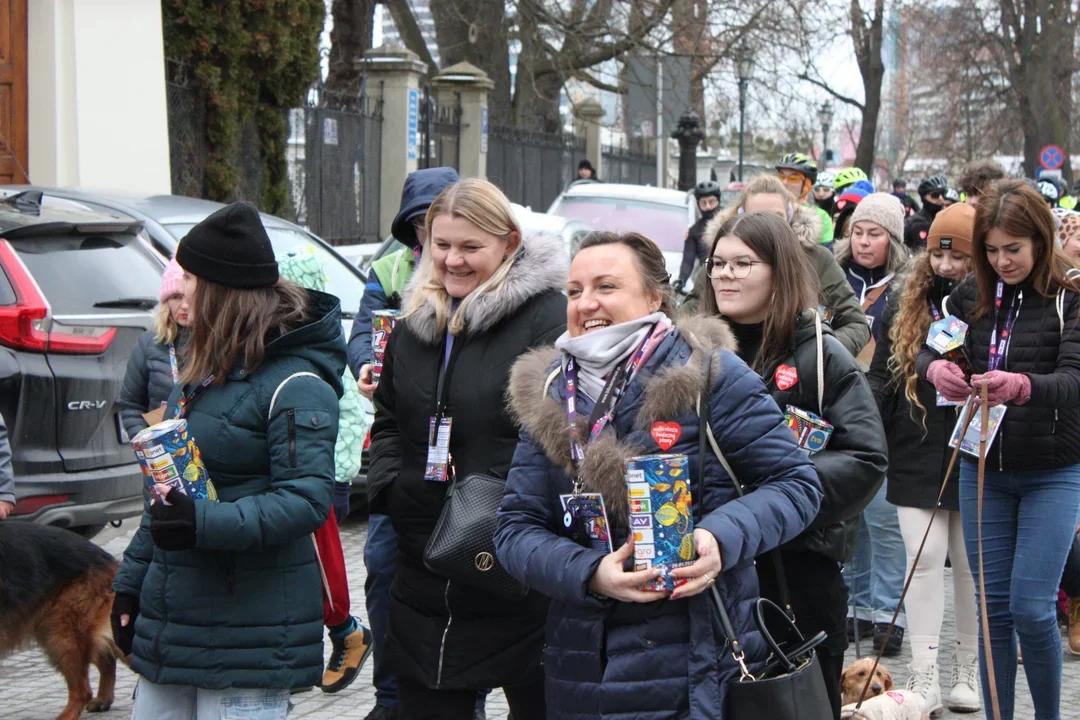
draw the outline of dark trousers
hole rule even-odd
[[[821,666],[834,716],[839,720],[841,712],[841,698],[840,681],[848,642],[846,631],[846,608],[847,590],[843,580],[840,564],[819,553],[795,550],[780,551],[796,625],[803,636],[808,638],[822,631],[826,632],[827,638],[817,649],[818,659]],[[757,558],[757,567],[761,595],[783,607],[775,566],[770,554]],[[769,628],[780,643],[785,639],[783,625]]]
[[[367,573],[365,584],[366,605],[373,638],[373,679],[377,706],[396,707],[398,700],[398,691],[396,677],[385,657],[389,618],[390,589],[396,569],[397,537],[388,515],[373,514],[369,517],[367,538],[364,550],[364,560]]]
[[[472,720],[477,703],[477,690],[433,690],[407,677],[398,677],[398,704],[399,720]],[[507,686],[503,688],[513,720],[545,720],[544,676],[539,673],[534,680],[525,685]]]

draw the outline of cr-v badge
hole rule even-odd
[[[72,401],[67,404],[67,409],[74,411],[86,410],[103,409],[109,402],[105,400],[100,400],[98,401]]]

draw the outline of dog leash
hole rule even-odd
[[[983,566],[982,523],[983,494],[985,471],[987,434],[989,419],[988,390],[986,384],[981,384],[981,419],[978,476],[978,550],[980,609],[982,619],[984,651],[987,659],[988,680],[990,684],[992,707],[994,714],[992,720],[1001,719],[1000,705],[997,692],[990,641]],[[861,692],[854,711],[859,714],[884,653],[888,639],[894,631],[898,617],[909,589],[956,463],[959,457],[961,442],[958,441],[944,478],[927,527],[905,582],[902,593],[880,649]],[[962,440],[975,416],[975,412],[969,412],[959,437]],[[973,389],[969,398],[969,403],[977,398],[979,390]]]

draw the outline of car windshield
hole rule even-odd
[[[346,317],[352,317],[357,312],[364,289],[364,280],[343,261],[328,251],[305,232],[296,229],[277,227],[267,227],[266,229],[276,256],[313,245],[315,254],[322,260],[326,269],[327,281],[325,291],[338,297],[341,302],[342,313]],[[195,224],[171,224],[164,227],[176,238],[183,238]]]
[[[682,251],[687,231],[687,212],[686,207],[625,198],[563,196],[549,213],[562,217],[584,220],[596,231],[637,232],[651,239],[664,251]]]

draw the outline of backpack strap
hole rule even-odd
[[[814,308],[814,315],[816,339],[816,349],[817,353],[816,360],[817,399],[818,403],[818,415],[823,415],[823,399],[825,382],[824,377],[823,336],[820,312]]]
[[[272,396],[270,406],[268,413],[268,422],[276,403],[276,401],[281,391],[287,383],[295,378],[302,376],[309,376],[317,379],[322,380],[322,377],[310,371],[303,371],[294,373],[283,380],[276,388]]]

